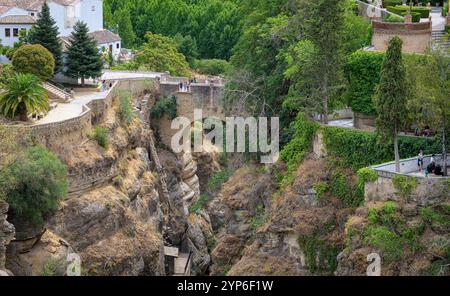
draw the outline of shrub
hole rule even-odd
[[[316,234],[311,236],[299,236],[298,241],[299,245],[305,256],[306,265],[308,266],[308,270],[313,273],[318,273],[333,274],[337,267],[337,257],[339,253],[339,249],[337,247],[329,245],[327,242],[318,238]]]
[[[424,221],[431,223],[436,223],[445,226],[450,226],[450,206],[446,205],[448,206],[438,207],[432,207],[430,206],[421,208],[420,213],[421,216]]]
[[[157,102],[156,103],[151,110],[150,113],[152,119],[160,119],[165,113],[171,120],[177,118],[177,103],[175,95],[170,97],[165,97],[161,99]]]
[[[382,142],[378,135],[374,133],[364,131],[328,126],[322,128],[325,144],[328,152],[339,159],[344,166],[351,167],[356,170],[368,166],[387,162],[393,159],[392,150],[392,143],[386,143]],[[399,150],[402,158],[415,157],[420,149],[424,149],[424,154],[432,154],[441,150],[440,139],[399,136]]]
[[[190,212],[193,213],[197,213],[197,214],[203,209],[205,205],[209,202],[210,198],[209,196],[205,194],[201,194],[198,199],[190,208]]]
[[[193,63],[193,67],[196,71],[206,75],[216,75],[225,74],[229,71],[230,67],[230,63],[225,60],[215,59],[205,59],[203,60],[195,60]]]
[[[403,1],[401,0],[382,0],[382,4],[384,8],[388,7],[389,6],[393,6],[402,5],[403,3]]]
[[[343,173],[339,172],[337,172],[332,176],[332,180],[330,185],[331,193],[336,197],[342,200],[347,206],[351,206],[353,205],[353,201],[352,196],[349,185],[348,186],[348,181],[346,177]]]
[[[369,115],[376,115],[376,109],[372,99],[380,79],[380,73],[385,53],[379,52],[357,51],[348,57],[348,58],[344,68],[345,74],[349,83],[346,94],[346,98],[353,111]]]
[[[403,23],[404,21],[404,19],[400,16],[393,14],[388,14],[384,19],[384,21],[388,22],[397,23]]]
[[[61,258],[50,257],[44,264],[40,273],[40,276],[64,276],[66,273],[67,266],[67,262],[65,258],[61,257]]]
[[[249,224],[251,230],[255,231],[267,222],[269,217],[267,214],[263,205],[258,205],[256,208],[255,215],[250,219]]]
[[[294,130],[294,134],[293,138],[282,150],[280,154],[280,158],[287,164],[288,168],[287,174],[290,174],[294,172],[299,164],[303,161],[304,157],[311,151],[313,138],[315,133],[319,127],[318,124],[306,118],[304,114],[299,113],[295,121],[291,124],[291,128]]]
[[[12,63],[14,71],[21,73],[28,74],[32,74],[40,78],[41,80],[46,81],[52,78],[54,73],[55,63],[53,56],[46,48],[38,44],[33,45],[24,45],[17,49],[14,54],[12,58]]]
[[[396,193],[405,198],[409,198],[415,189],[417,185],[414,177],[408,177],[401,175],[395,175],[392,181],[395,189],[399,192]]]
[[[134,119],[134,115],[131,103],[131,94],[128,92],[123,92],[119,94],[120,100],[120,106],[119,110],[121,121],[127,125],[131,123]]]
[[[378,180],[378,175],[373,169],[365,167],[367,168],[358,169],[357,175],[358,179],[356,188],[354,192],[354,198],[357,205],[359,205],[363,202],[365,193],[365,184],[369,182],[374,182]]]
[[[329,189],[328,184],[325,182],[320,182],[313,185],[313,189],[315,190],[317,197],[319,200],[323,198],[326,193]]]
[[[380,250],[388,261],[399,260],[403,255],[403,241],[401,237],[384,226],[369,226],[366,230],[364,234],[365,235],[364,240],[365,243],[371,245],[371,246]]]
[[[0,183],[6,185],[5,191],[6,201],[10,206],[10,210],[14,219],[26,219],[38,225],[42,225],[47,214],[57,210],[59,201],[66,196],[68,187],[66,166],[53,154],[45,148],[41,146],[28,147],[23,153],[19,153],[13,162],[12,160],[0,173]]]
[[[429,18],[430,14],[430,9],[429,9],[425,7],[413,7],[411,11],[412,13],[414,23],[415,22],[419,22],[421,18]],[[405,16],[408,12],[410,8],[409,6],[399,5],[395,6],[388,6],[387,9],[390,12],[394,13],[398,15]]]
[[[109,134],[107,129],[99,126],[96,126],[93,133],[91,133],[88,137],[92,140],[98,141],[97,142],[98,144],[105,149],[107,149],[109,145]]]
[[[228,181],[232,174],[232,172],[230,169],[227,169],[214,173],[208,183],[208,189],[212,191],[218,190],[222,185],[224,183]]]

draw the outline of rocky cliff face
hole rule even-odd
[[[406,198],[401,202],[395,201],[380,202],[367,201],[358,207],[349,206],[345,199],[339,197],[342,183],[337,182],[335,172],[339,169],[325,159],[319,159],[311,154],[298,168],[292,184],[278,189],[273,172],[254,167],[249,167],[238,170],[223,187],[212,203],[207,207],[215,232],[216,244],[211,254],[213,264],[211,268],[211,274],[244,275],[353,275],[365,276],[370,263],[366,257],[371,253],[381,255],[381,275],[448,275],[450,262],[449,229],[450,214],[448,200],[448,192],[444,192],[440,202],[424,205],[418,204]],[[345,182],[352,186],[356,181],[353,173],[349,170],[343,172],[347,177]],[[318,195],[316,184],[328,184],[328,192]]]
[[[6,257],[6,248],[10,242],[10,241],[14,239],[15,231],[14,226],[7,221],[8,204],[0,200],[0,276],[10,275],[10,272],[5,269]]]

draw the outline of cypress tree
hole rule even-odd
[[[376,103],[378,114],[377,123],[377,127],[381,132],[385,134],[388,139],[392,139],[394,143],[394,150],[396,166],[396,171],[400,172],[400,159],[398,145],[398,133],[403,126],[407,115],[406,108],[408,93],[406,78],[406,72],[402,58],[402,46],[403,42],[397,35],[390,40],[389,45],[382,67],[378,92]]]
[[[31,44],[39,44],[43,46],[52,53],[55,60],[55,67],[54,72],[56,73],[60,71],[62,66],[62,51],[61,44],[59,40],[59,31],[55,21],[51,16],[48,4],[45,1],[40,12],[36,23],[30,31],[28,38],[28,42]]]
[[[65,63],[66,69],[65,74],[70,77],[80,79],[83,86],[86,78],[99,78],[102,74],[103,64],[101,56],[95,40],[88,36],[88,28],[86,24],[80,21],[78,21],[75,25],[72,33],[69,39],[70,44],[67,50]]]

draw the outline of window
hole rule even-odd
[[[19,29],[17,28],[13,28],[13,37],[19,37]]]
[[[10,28],[6,28],[5,31],[5,36],[7,37],[11,37],[11,29]]]
[[[118,49],[120,48],[120,44],[118,42],[116,45],[117,50]]]
[[[31,16],[35,16],[35,13],[33,12],[31,12]]]
[[[109,45],[109,51],[112,52],[113,50],[113,45],[111,45],[113,44]]]
[[[95,6],[92,6],[91,9],[91,11],[95,11]]]

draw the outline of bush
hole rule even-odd
[[[216,75],[225,74],[229,71],[230,67],[230,63],[225,60],[215,59],[205,59],[203,60],[195,60],[193,63],[193,67],[196,71],[206,75]]]
[[[177,103],[175,95],[170,97],[165,97],[156,102],[152,109],[151,107],[150,115],[152,119],[160,119],[165,114],[172,120],[176,118],[177,116]]]
[[[109,145],[109,134],[107,129],[99,126],[96,126],[93,133],[91,133],[88,137],[92,140],[98,141],[97,142],[98,144],[105,149],[107,149]]]
[[[292,140],[283,148],[280,154],[280,158],[287,164],[288,168],[287,173],[289,174],[294,172],[299,164],[303,161],[304,157],[311,151],[313,138],[319,126],[318,124],[306,118],[304,114],[299,113],[295,121],[291,123],[291,127],[294,131],[294,135]]]
[[[397,191],[398,192],[396,193],[405,198],[409,198],[412,193],[415,189],[417,185],[414,177],[408,177],[401,175],[395,175],[393,179],[392,180],[394,187]]]
[[[205,194],[201,194],[198,199],[190,208],[190,212],[193,213],[197,213],[197,214],[203,209],[205,205],[209,202],[210,198],[209,196]]]
[[[337,247],[329,245],[327,242],[318,238],[316,234],[311,236],[299,236],[298,241],[299,245],[305,256],[306,265],[308,266],[308,270],[313,273],[332,274],[336,270],[337,266],[337,257],[339,253],[339,249]]]
[[[386,143],[382,142],[378,135],[374,133],[364,131],[328,126],[322,128],[326,147],[328,152],[339,159],[344,166],[349,166],[356,170],[364,167],[391,161],[393,158],[393,148],[391,143]],[[432,154],[441,151],[441,145],[439,139],[417,137],[399,136],[399,150],[402,158],[408,158],[416,156],[420,149],[424,149],[424,154]]]
[[[430,14],[430,10],[428,8],[424,7],[413,7],[411,13],[413,22],[420,22],[421,17],[422,18],[429,18]],[[409,6],[405,6],[401,5],[402,6],[388,6],[387,9],[390,12],[404,17],[405,16],[407,15],[409,10]]]
[[[347,102],[353,111],[369,115],[376,115],[376,109],[373,100],[373,96],[375,93],[378,83],[379,85],[381,68],[385,54],[380,52],[357,51],[348,57],[348,58],[344,68],[345,74],[349,83],[346,95]]]
[[[402,5],[403,3],[403,1],[401,0],[382,0],[382,4],[384,8],[388,7],[389,6],[393,6]]]
[[[401,237],[384,226],[370,226],[365,230],[365,235],[364,242],[369,245],[380,250],[388,261],[392,261],[400,259],[403,255],[403,241]]]
[[[230,169],[227,169],[217,172],[211,176],[211,178],[208,183],[208,189],[212,191],[218,190],[225,182],[227,182],[232,175],[232,171]]]
[[[388,22],[397,23],[403,23],[404,21],[404,19],[400,16],[393,14],[388,14],[384,19],[384,21]]]
[[[123,92],[119,94],[120,100],[120,112],[119,110],[121,121],[124,123],[128,125],[129,124],[133,121],[134,117],[134,115],[131,103],[131,94],[128,92]]]
[[[26,219],[38,225],[42,225],[47,214],[57,210],[59,201],[66,196],[68,187],[66,166],[53,154],[45,148],[41,146],[28,147],[23,153],[18,153],[16,159],[7,165],[0,173],[0,183],[6,185],[5,191],[6,201],[10,206],[10,211],[14,219]]]
[[[14,71],[21,73],[28,74],[32,74],[40,78],[41,80],[46,81],[52,78],[54,74],[55,61],[52,54],[44,47],[38,44],[33,45],[24,45],[17,49],[14,54],[12,58],[12,63]]]

